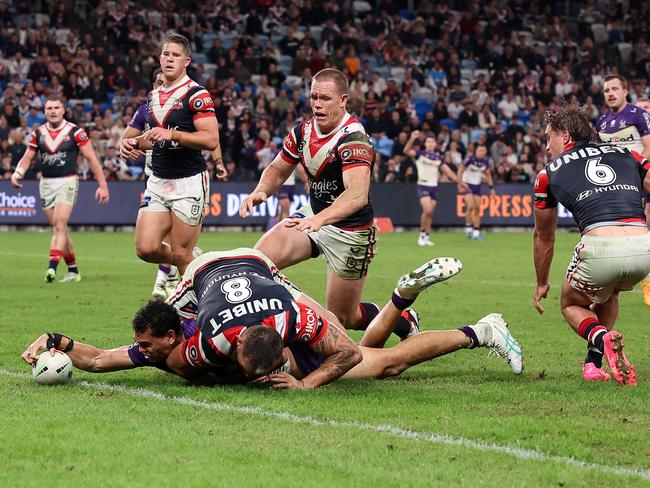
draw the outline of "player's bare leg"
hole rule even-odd
[[[172,229],[172,219],[171,212],[156,212],[152,211],[144,212],[140,211],[138,215],[136,223],[135,235],[136,243],[136,253],[139,258],[146,262],[159,263],[167,263],[172,262],[173,258],[170,244],[163,242],[163,238]]]
[[[280,199],[279,200],[279,212],[277,218],[277,222],[280,222],[289,215],[291,201],[287,198],[282,198]]]
[[[284,222],[278,222],[273,228],[262,236],[259,241],[255,244],[254,249],[259,250],[269,258],[280,270],[306,260],[312,257],[312,242],[308,235],[301,231],[291,228],[286,227]]]
[[[45,282],[53,282],[56,277],[56,270],[60,260],[64,257],[64,252],[68,238],[68,222],[74,206],[64,203],[58,203],[52,208],[45,210],[45,215],[53,230],[53,236],[51,240],[49,263],[45,278]]]
[[[171,262],[175,264],[180,274],[184,273],[186,268],[193,259],[193,251],[200,234],[202,226],[201,224],[193,226],[189,225],[172,213],[171,215],[173,223],[170,233],[170,241],[172,257]]]
[[[345,279],[336,274],[328,266],[327,275],[326,302],[328,310],[335,314],[343,326],[347,329],[354,329],[362,325],[362,314],[359,306],[366,277],[354,280]]]
[[[464,195],[465,209],[465,221],[466,227],[465,229],[466,233],[466,237],[471,238],[472,236],[473,221],[474,203],[473,195],[469,191]]]
[[[418,245],[423,246],[430,246],[434,244],[430,239],[429,235],[431,231],[431,226],[433,214],[436,206],[436,201],[429,196],[419,198],[422,209],[420,231],[418,242]]]
[[[625,357],[622,347],[623,342],[621,334],[615,331],[610,332],[599,316],[591,309],[591,301],[585,296],[573,289],[565,278],[561,294],[561,310],[564,317],[575,332],[586,340],[588,344],[588,352],[583,369],[583,378],[587,381],[607,381],[611,378],[602,368],[602,359],[607,347],[611,347],[611,340],[606,346],[605,342],[615,336],[618,352],[606,356],[610,369],[619,383],[631,385],[637,383],[634,368]],[[612,325],[615,321],[618,313],[618,297],[615,293],[608,301],[601,304],[596,309],[603,314],[603,320]],[[624,362],[619,362],[620,358],[624,358]]]

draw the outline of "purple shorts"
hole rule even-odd
[[[302,372],[306,376],[321,366],[324,360],[324,358],[320,356],[309,347],[303,343],[293,343],[288,346],[294,357],[297,366]]]
[[[650,193],[646,192],[642,190],[641,193],[641,195],[645,204],[646,205],[650,204]]]
[[[293,185],[282,185],[278,191],[278,199],[287,199],[291,200],[293,199],[295,186]]]
[[[438,187],[436,186],[430,186],[418,185],[417,188],[418,194],[420,198],[426,197],[430,197],[433,200],[437,200],[437,191]]]
[[[480,185],[467,184],[469,188],[469,193],[473,195],[480,196],[481,196],[481,185],[479,184]]]

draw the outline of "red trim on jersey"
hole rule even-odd
[[[299,161],[297,161],[293,159],[288,159],[284,152],[285,151],[280,151],[280,155],[283,161],[287,162],[287,163],[295,166],[299,164]]]
[[[644,223],[646,222],[645,219],[639,218],[626,218],[624,219],[618,219],[617,222],[635,223],[636,222]]]
[[[240,255],[236,256],[227,256],[218,258],[212,261],[207,262],[196,270],[193,275],[192,280],[196,274],[201,271],[208,266],[217,262],[228,260],[239,259],[255,259],[261,262],[268,267],[268,263],[264,260],[258,256],[254,255]]]
[[[189,77],[187,81],[168,91],[164,91],[164,87],[158,88],[159,94],[159,104],[161,108],[162,108],[173,93],[182,87],[186,86],[188,84],[193,82]],[[164,93],[164,98],[163,96]]]
[[[361,166],[367,167],[371,167],[369,163],[353,163],[351,164],[350,164],[342,166],[342,172],[346,171],[349,169]]]
[[[215,113],[213,112],[205,112],[201,113],[197,113],[193,115],[192,120],[194,121],[198,119],[209,117],[216,117]]]
[[[373,220],[372,220],[367,223],[360,226],[354,227],[339,227],[339,229],[349,231],[355,231],[364,230],[370,228],[373,224]]]
[[[563,151],[564,152],[573,148],[577,144],[574,142],[570,142],[564,146]]]

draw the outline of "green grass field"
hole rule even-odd
[[[382,235],[366,288],[366,298],[384,304],[399,276],[434,256],[456,256],[465,266],[460,276],[432,288],[415,302],[425,329],[450,328],[474,322],[491,311],[502,312],[525,350],[525,374],[516,377],[502,360],[487,357],[487,350],[462,351],[413,368],[392,380],[342,381],[314,391],[271,391],[238,387],[198,388],[152,368],[100,375],[76,371],[72,383],[48,388],[36,384],[19,356],[28,344],[44,331],[57,331],[105,349],[133,342],[129,319],[150,294],[156,268],[135,258],[131,233],[75,233],[74,238],[83,282],[68,284],[43,283],[50,233],[0,233],[0,279],[3,284],[0,320],[0,486],[302,486],[372,486],[383,487],[438,486],[648,486],[650,482],[650,359],[648,352],[648,314],[638,290],[622,295],[618,329],[625,333],[627,354],[637,367],[638,388],[622,388],[617,383],[585,384],[579,375],[586,345],[564,322],[559,311],[559,289],[577,234],[558,235],[551,291],[543,318],[538,316],[530,304],[534,282],[530,233],[487,234],[486,242],[467,241],[461,233],[434,234],[435,248],[419,248],[414,233]],[[288,277],[318,300],[324,300],[325,262],[314,260],[287,270]],[[258,233],[203,233],[199,243],[204,251],[254,245]]]

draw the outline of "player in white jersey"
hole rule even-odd
[[[609,75],[604,79],[603,88],[605,101],[609,109],[606,113],[599,117],[596,123],[596,129],[601,142],[607,142],[623,146],[632,151],[636,151],[646,159],[650,159],[650,112],[638,105],[634,105],[627,102],[628,88],[627,81],[621,75]],[[650,307],[650,274],[641,282],[644,304]],[[650,216],[649,194],[643,192],[646,203],[646,216]]]
[[[443,155],[437,151],[437,143],[434,136],[427,136],[424,142],[424,149],[418,150],[413,149],[413,143],[422,136],[420,131],[413,131],[404,149],[404,153],[412,158],[415,162],[418,176],[417,189],[420,202],[422,208],[420,232],[417,245],[424,246],[430,246],[434,245],[429,236],[431,229],[432,219],[437,203],[437,193],[440,171],[444,172],[451,180],[466,188],[466,184],[458,180],[457,176],[443,160]]]

